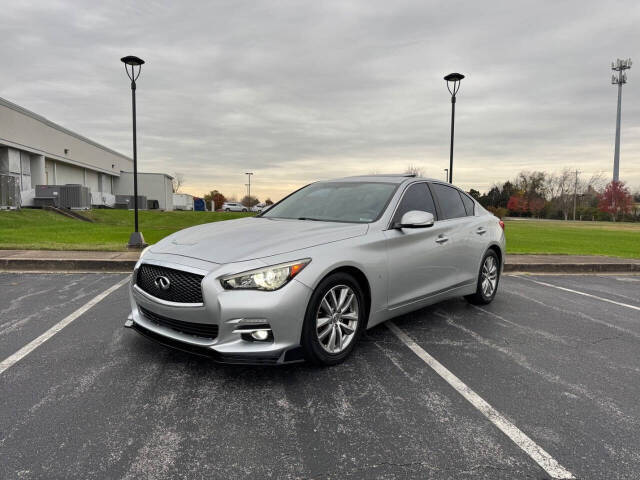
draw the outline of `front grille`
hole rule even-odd
[[[203,303],[201,284],[203,276],[197,274],[149,264],[142,264],[139,268],[137,273],[136,284],[140,289],[157,298],[168,301],[179,303]],[[164,289],[160,288],[158,279],[163,276],[168,282],[168,288]]]
[[[206,324],[187,322],[173,319],[154,313],[144,308],[139,306],[139,310],[144,316],[148,320],[153,323],[173,330],[184,334],[191,335],[207,339],[215,339],[218,335],[218,325],[212,324]]]

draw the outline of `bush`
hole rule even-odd
[[[508,214],[508,210],[506,208],[500,207],[496,207],[488,206],[487,209],[489,211],[497,217],[501,219],[503,219]]]

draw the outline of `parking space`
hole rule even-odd
[[[337,367],[322,369],[302,364],[277,368],[223,366],[157,345],[121,327],[128,313],[126,287],[120,287],[0,375],[0,478],[429,478],[549,478],[549,473],[384,325],[369,330],[350,359]],[[636,478],[640,467],[640,406],[640,311],[634,309],[640,296],[640,276],[504,276],[498,298],[488,307],[473,307],[461,299],[438,304],[394,320],[395,326],[577,478]],[[100,293],[124,279],[123,275],[0,274],[0,362]],[[593,295],[581,295],[552,285]]]

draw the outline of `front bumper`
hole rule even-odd
[[[302,361],[300,341],[306,307],[312,292],[308,287],[294,279],[282,288],[271,292],[248,290],[224,290],[217,279],[229,270],[229,265],[222,267],[214,264],[204,265],[199,261],[195,270],[201,270],[205,276],[202,282],[203,304],[195,306],[183,306],[162,301],[147,294],[134,286],[135,272],[129,289],[132,312],[125,325],[153,340],[170,347],[211,358],[219,362],[237,364],[278,364]],[[140,307],[157,315],[185,322],[218,325],[218,333],[215,339],[210,339],[183,333],[152,321],[143,314]],[[266,342],[244,340],[240,333],[234,333],[240,326],[252,323],[265,323],[270,326],[273,338]],[[194,269],[194,262],[179,258],[179,262],[145,258],[145,262],[177,269]],[[246,269],[244,265],[239,271]]]

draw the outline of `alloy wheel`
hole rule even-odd
[[[353,340],[358,327],[359,315],[358,299],[354,291],[346,285],[338,285],[331,288],[324,296],[321,302],[316,315],[316,333],[320,344],[325,351],[332,354],[337,354],[345,350]]]
[[[486,258],[483,264],[482,269],[481,276],[482,274],[481,286],[483,295],[487,298],[491,297],[496,289],[498,276],[498,272],[497,263],[495,257],[489,254]]]

